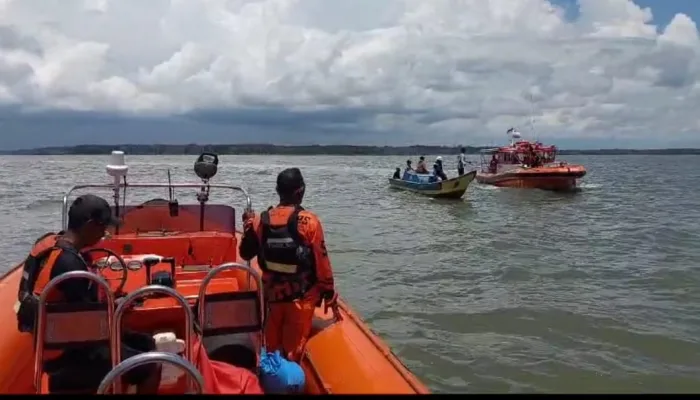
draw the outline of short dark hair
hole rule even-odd
[[[106,200],[98,196],[88,194],[77,197],[72,203],[68,212],[68,229],[73,230],[80,229],[91,220],[105,225],[106,226],[119,224],[117,220],[112,214],[110,205]]]
[[[303,177],[299,168],[288,168],[279,173],[277,177],[277,190],[278,194],[283,195],[291,195],[296,191],[300,189],[305,185]]]
[[[466,150],[463,146],[461,149],[461,153],[462,151],[463,153],[467,151]]]

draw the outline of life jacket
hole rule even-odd
[[[39,297],[44,289],[51,279],[51,271],[53,265],[63,251],[69,251],[75,253],[77,257],[81,256],[73,249],[61,244],[59,240],[64,232],[48,233],[38,239],[35,243],[29,255],[25,260],[22,267],[22,276],[19,283],[18,296],[17,318],[19,331],[27,333],[33,333],[35,329],[35,323],[38,310]],[[63,297],[60,291],[56,290],[49,294],[47,301],[52,302],[61,302]]]
[[[312,249],[304,243],[298,232],[298,220],[300,212],[304,210],[301,206],[296,206],[288,219],[281,224],[271,221],[269,211],[272,207],[261,214],[261,224],[262,230],[260,252],[258,258],[267,292],[268,302],[287,302],[303,297],[316,282],[315,261]]]

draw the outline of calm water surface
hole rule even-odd
[[[404,165],[405,157],[342,157],[222,156],[218,181],[249,187],[257,211],[275,203],[274,176],[286,166],[299,166],[307,179],[306,206],[316,212],[323,221],[340,292],[391,346],[398,356],[436,392],[700,392],[700,272],[697,267],[700,252],[700,156],[565,157],[568,161],[584,163],[590,171],[578,193],[564,194],[471,185],[463,201],[436,201],[389,189],[386,180],[396,166]],[[10,157],[0,157],[0,221],[7,235],[0,242],[0,261],[6,270],[24,257],[34,239],[48,230],[59,230],[61,196],[75,182],[106,182],[104,167],[108,157]],[[193,181],[192,166],[195,157],[128,157],[131,181],[164,181],[169,166],[175,182]],[[128,194],[134,202],[168,195],[163,192]],[[195,202],[194,192],[178,191],[180,203]],[[240,206],[243,200],[225,193],[217,198]]]

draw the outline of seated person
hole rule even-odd
[[[404,171],[406,173],[410,171],[413,171],[412,165],[412,161],[410,159],[406,161],[406,167]]]
[[[446,180],[448,179],[445,173],[444,172],[442,162],[442,157],[438,156],[433,166],[433,174],[437,177],[438,177],[442,180]]]
[[[397,167],[393,175],[393,179],[401,179],[401,172],[400,168]]]
[[[23,266],[24,275],[20,282],[18,294],[19,304],[17,311],[18,327],[21,332],[33,334],[39,296],[50,280],[64,273],[72,271],[87,271],[87,265],[79,250],[96,245],[105,234],[108,226],[118,224],[107,201],[97,196],[87,194],[77,198],[71,205],[68,215],[68,230],[57,235],[49,234],[38,240]],[[111,369],[110,351],[107,346],[86,345],[78,349],[74,348],[63,351],[45,351],[44,371],[49,375],[49,391],[96,390],[102,380]],[[98,289],[87,280],[73,279],[61,283],[49,297],[48,302],[97,302]],[[160,379],[160,367],[152,364],[136,368],[124,375],[123,380],[126,384],[137,385],[139,393],[156,392]],[[124,360],[140,353],[156,350],[152,336],[124,332],[122,339],[122,356]]]
[[[426,174],[430,173],[428,172],[424,156],[422,156],[419,158],[419,162],[415,170],[416,173],[422,174]]]

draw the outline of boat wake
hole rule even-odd
[[[581,189],[598,189],[602,187],[602,185],[600,184],[586,183],[582,183],[577,186]]]

